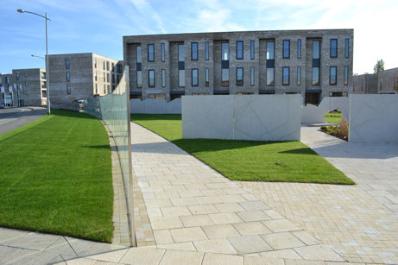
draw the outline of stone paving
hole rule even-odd
[[[76,258],[83,257],[125,248],[124,246],[101,243],[61,236],[44,234],[24,231],[2,228],[0,228],[0,265],[25,265],[50,264]]]
[[[398,222],[396,197],[398,193],[398,146],[388,145],[369,145],[351,144],[319,132],[317,128],[306,127],[302,129],[302,141],[327,158],[331,163],[344,172],[358,184],[354,186],[325,185],[290,183],[258,183],[242,182],[241,186],[247,188],[267,204],[320,239],[322,243],[329,245],[346,260],[352,262],[369,262],[393,264],[398,264]]]

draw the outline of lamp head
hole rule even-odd
[[[24,10],[22,9],[17,9],[17,12],[20,13],[24,13]]]

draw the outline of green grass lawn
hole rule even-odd
[[[0,226],[59,234],[95,240],[110,242],[112,238],[113,226],[112,222],[113,194],[111,168],[111,156],[107,133],[100,121],[85,114],[67,111],[54,111],[51,116],[45,116],[26,126],[0,136]]]
[[[341,122],[342,118],[343,117],[341,112],[330,112],[325,114],[325,122],[329,123],[333,123],[338,124]]]
[[[171,141],[178,146],[199,159],[232,180],[253,181],[301,182],[316,183],[341,184],[354,184],[352,180],[347,177],[323,158],[318,155],[305,145],[298,141],[280,142],[267,142],[197,139],[182,139],[181,122],[181,115],[154,115],[136,114],[132,116],[133,121]]]

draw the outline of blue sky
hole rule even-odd
[[[30,57],[31,54],[42,56],[44,52],[44,26],[42,20],[32,15],[16,13],[15,9],[20,8],[41,13],[47,12],[52,20],[49,25],[49,38],[50,53],[93,52],[118,59],[122,59],[122,35],[169,33],[215,31],[248,30],[331,28],[354,28],[354,73],[371,72],[377,58],[383,58],[387,68],[398,67],[398,54],[397,50],[398,36],[396,28],[398,1],[394,0],[336,0],[332,1],[310,0],[197,0],[190,1],[144,0],[0,0],[0,73],[5,73],[17,68],[43,67],[44,63],[41,59]]]

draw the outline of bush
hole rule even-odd
[[[328,134],[344,140],[347,141],[348,141],[348,137],[349,125],[347,121],[343,118],[339,124],[335,126],[322,126],[320,130]]]

